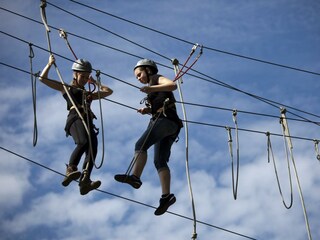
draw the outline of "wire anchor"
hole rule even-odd
[[[197,43],[195,44],[194,44],[188,58],[187,59],[184,63],[181,69],[178,69],[178,71],[174,80],[172,81],[176,82],[179,78],[182,84],[182,76],[188,72],[195,64],[201,56],[203,52],[203,46]],[[198,55],[195,59],[193,63],[184,71],[182,71],[186,66],[186,65],[198,47],[200,47],[200,50]],[[178,62],[179,65],[179,61],[177,59],[173,59],[172,62],[173,65],[175,60]]]
[[[182,74],[180,76],[178,75],[182,72],[179,69],[179,61],[176,59],[172,59],[172,63],[174,67],[174,71],[176,76],[174,81],[178,80],[178,84],[177,85],[180,97],[184,121],[185,136],[186,162],[186,172],[188,183],[189,190],[191,201],[193,213],[193,223],[194,227],[193,230],[194,230],[192,238],[194,240],[198,239],[197,238],[197,234],[196,225],[197,221],[196,216],[195,202],[194,200],[191,182],[189,167],[189,156],[188,152],[189,146],[188,128],[186,111],[183,99],[182,91],[181,89],[182,77],[186,71]],[[194,51],[195,51],[196,47],[194,46],[191,53],[189,57],[190,58]],[[185,66],[188,60],[189,60],[188,58],[184,65]],[[189,68],[188,70],[192,67],[193,63]]]

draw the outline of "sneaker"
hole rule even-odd
[[[82,178],[79,183],[80,193],[81,195],[85,195],[91,191],[100,187],[101,183],[101,181],[91,181],[89,177],[85,174]]]
[[[67,186],[74,180],[76,180],[80,178],[81,174],[77,169],[77,167],[72,165],[66,165],[67,167],[65,178],[63,179],[62,184],[65,188]]]
[[[114,176],[114,179],[119,182],[126,183],[127,183],[133,187],[133,188],[138,189],[141,187],[142,183],[139,177],[138,177],[134,175],[118,174]]]
[[[154,214],[158,216],[159,215],[161,215],[165,213],[170,206],[176,202],[176,198],[175,198],[174,194],[170,194],[165,197],[161,197],[159,203],[160,203],[158,208],[155,210]]]

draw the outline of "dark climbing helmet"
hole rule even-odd
[[[92,66],[90,62],[84,59],[78,59],[73,63],[72,68],[72,70],[82,72],[87,72],[91,73],[92,71]]]
[[[159,71],[158,70],[156,63],[154,61],[147,59],[141,59],[143,60],[139,60],[136,65],[135,64],[134,70],[139,67],[147,67],[151,68],[151,69],[154,75],[155,74]]]

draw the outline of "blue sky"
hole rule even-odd
[[[154,59],[159,65],[160,73],[173,80],[174,74],[169,59],[176,58],[183,62],[188,56],[194,42],[205,46],[202,56],[190,72],[195,76],[185,75],[182,87],[185,102],[213,106],[217,108],[206,108],[186,104],[188,120],[216,125],[212,126],[189,123],[189,162],[197,219],[227,231],[197,223],[198,239],[308,239],[295,173],[290,160],[293,191],[293,207],[288,210],[282,205],[272,162],[268,163],[266,131],[272,132],[271,139],[285,202],[290,201],[290,189],[284,145],[279,122],[279,118],[243,113],[243,111],[279,116],[281,106],[288,105],[288,121],[293,144],[293,153],[313,239],[320,239],[319,220],[320,164],[316,157],[313,139],[319,139],[319,125],[297,120],[293,113],[319,123],[320,23],[320,3],[315,0],[226,1],[206,0],[196,3],[192,1],[90,1],[78,1],[175,37],[179,40],[140,27],[69,1],[49,1],[46,10],[49,25],[54,27],[50,32],[51,45],[64,80],[69,83],[72,76],[71,67],[73,56],[55,28],[62,28],[69,32],[68,38],[78,58],[87,58],[102,74],[102,81],[115,91],[108,99],[140,109],[140,101],[144,96],[138,89],[124,82],[140,87],[131,70],[140,57]],[[108,194],[109,193],[157,207],[161,192],[158,177],[153,165],[151,148],[148,162],[142,177],[143,185],[138,191],[112,180],[115,174],[125,172],[131,159],[135,142],[145,128],[149,119],[130,109],[108,101],[102,101],[105,136],[105,156],[103,168],[93,170],[92,178],[102,180],[101,192],[95,191],[81,197],[76,182],[64,189],[61,185],[62,176],[15,155],[11,151],[63,174],[74,145],[71,138],[66,138],[63,130],[67,113],[64,100],[59,93],[37,82],[37,107],[38,141],[36,147],[32,147],[34,118],[33,113],[30,75],[4,65],[9,65],[26,71],[30,71],[29,42],[34,44],[33,72],[41,71],[48,59],[46,36],[43,25],[11,13],[13,12],[40,22],[40,1],[26,0],[1,2],[1,56],[0,97],[1,101],[0,140],[0,179],[3,186],[0,190],[0,233],[2,239],[143,239],[190,239],[193,232],[193,222],[168,213],[160,217],[153,216],[154,209]],[[180,141],[173,146],[170,162],[172,177],[172,191],[178,200],[169,210],[174,213],[193,218],[185,170],[185,135],[181,130]],[[233,200],[228,135],[224,126],[234,127],[232,112],[218,108],[236,109],[239,128],[251,131],[239,131],[240,170],[237,200]],[[312,74],[234,56],[220,51],[254,58],[316,73]],[[242,92],[253,94],[276,102],[274,107]],[[241,92],[215,84],[216,80],[241,90]],[[99,117],[99,105],[97,101],[92,108]],[[101,161],[101,136],[97,161]],[[50,77],[59,80],[52,68]],[[317,115],[313,116],[295,110],[290,107]],[[86,20],[71,16],[67,11]],[[181,117],[181,105],[177,105]],[[58,9],[49,2],[65,10]],[[179,99],[177,90],[174,95]]]

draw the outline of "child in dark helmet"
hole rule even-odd
[[[94,84],[98,84],[90,75],[92,69],[91,63],[83,59],[79,59],[74,62],[72,66],[73,74],[73,79],[70,85],[66,86],[67,92],[65,90],[64,86],[58,81],[48,79],[48,75],[51,67],[55,62],[54,56],[50,55],[48,63],[44,68],[40,76],[41,82],[53,89],[61,92],[67,103],[67,108],[69,112],[67,119],[65,128],[66,134],[72,136],[76,146],[71,155],[67,166],[66,175],[62,182],[62,186],[67,186],[74,180],[80,179],[79,185],[81,195],[85,195],[92,190],[97,188],[101,185],[101,181],[91,181],[90,177],[97,152],[97,146],[98,144],[97,135],[93,121],[95,117],[90,108],[91,101],[111,95],[113,91],[108,87],[100,84],[100,92],[95,92],[91,93],[85,90],[85,86],[89,81]],[[83,169],[82,173],[78,171],[77,167],[84,153],[85,154],[85,158],[82,169]],[[81,118],[76,110],[76,107],[83,118]],[[86,131],[85,125],[88,127]]]
[[[156,64],[151,60],[147,59],[143,59],[138,62],[134,68],[134,73],[138,81],[147,86],[142,86],[139,90],[147,94],[147,106],[138,110],[139,113],[144,114],[151,114],[152,117],[147,128],[135,145],[135,152],[133,162],[134,162],[132,175],[122,174],[115,175],[115,180],[126,183],[137,189],[143,184],[140,179],[147,160],[147,150],[154,144],[154,164],[157,170],[159,177],[162,190],[159,207],[155,210],[155,215],[160,215],[166,212],[170,205],[174,204],[176,200],[175,196],[170,191],[170,183],[171,177],[168,165],[171,149],[171,147],[178,135],[182,126],[182,122],[178,117],[175,105],[175,99],[172,91],[176,90],[177,86],[173,81],[161,75],[157,74],[158,70]]]

